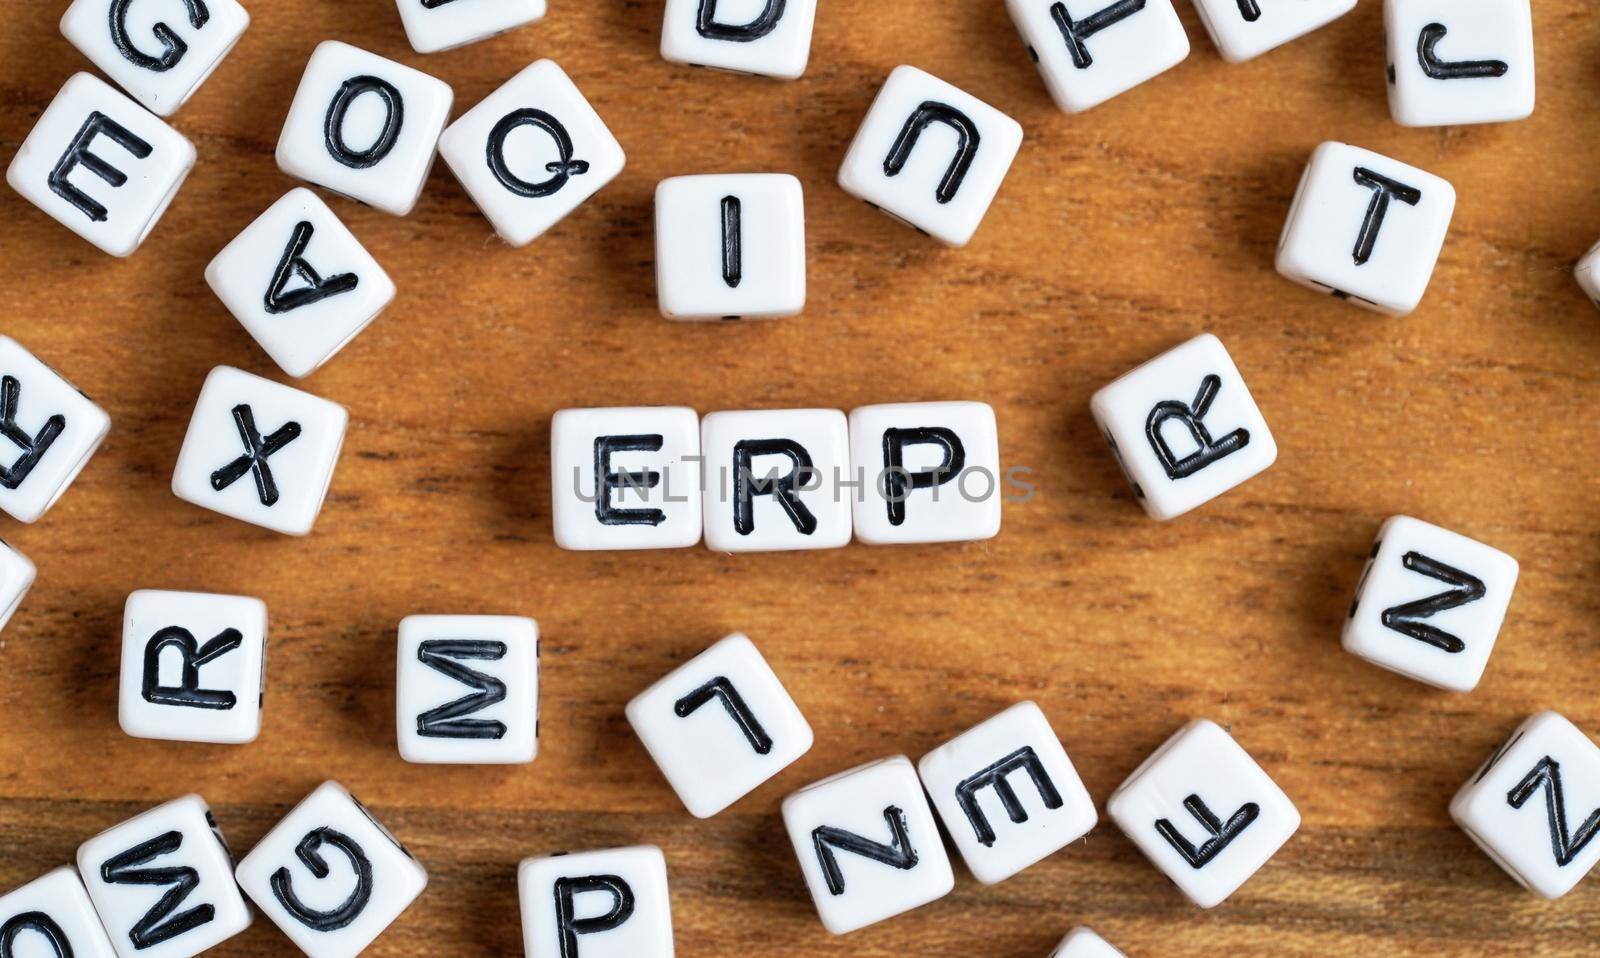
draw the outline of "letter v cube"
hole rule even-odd
[[[1203,334],[1147,362],[1093,394],[1091,412],[1146,512],[1156,519],[1173,519],[1240,485],[1268,468],[1276,460],[1277,448],[1269,428],[1225,346],[1212,334]]]

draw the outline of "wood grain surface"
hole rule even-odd
[[[1600,880],[1550,904],[1516,888],[1447,818],[1446,801],[1496,743],[1530,712],[1551,707],[1599,734],[1600,539],[1596,539],[1600,320],[1572,281],[1571,264],[1600,233],[1600,30],[1580,0],[1536,3],[1540,107],[1528,122],[1477,128],[1401,130],[1387,116],[1379,2],[1244,66],[1221,62],[1187,1],[1179,3],[1195,52],[1172,72],[1081,117],[1055,112],[998,0],[823,2],[809,72],[793,84],[673,67],[658,57],[661,2],[556,0],[545,22],[454,52],[422,57],[410,51],[391,0],[257,0],[243,42],[173,121],[198,146],[199,164],[148,242],[126,262],[106,257],[6,190],[0,192],[0,325],[100,402],[114,419],[110,438],[62,502],[37,525],[0,530],[39,565],[39,583],[0,640],[0,887],[13,887],[72,857],[82,839],[151,805],[193,790],[207,797],[236,849],[246,850],[300,797],[331,776],[361,795],[429,867],[429,889],[369,955],[520,956],[514,866],[527,855],[651,841],[667,851],[679,952],[686,956],[1044,956],[1068,927],[1087,922],[1136,958],[1196,956],[1592,956]],[[223,363],[282,378],[202,281],[207,260],[293,182],[274,167],[273,146],[308,54],[333,37],[425,69],[455,87],[458,114],[536,57],[561,61],[629,151],[626,173],[532,247],[507,249],[441,164],[409,218],[330,200],[401,287],[394,306],[305,386],[350,408],[352,426],[326,508],[309,539],[284,538],[178,502],[168,483],[193,402],[207,370]],[[777,813],[785,793],[857,762],[927,749],[1022,697],[1042,703],[1098,801],[1189,717],[1225,722],[1300,806],[1305,826],[1257,877],[1214,912],[1192,909],[1108,821],[1073,847],[996,888],[961,875],[952,896],[899,919],[835,940],[817,922]],[[996,407],[1004,465],[1032,468],[1035,496],[1007,506],[1001,536],[987,543],[731,557],[703,550],[580,555],[555,548],[549,516],[548,417],[563,406],[682,404],[707,410],[977,399]],[[1277,235],[1305,160],[1322,139],[1352,141],[1445,176],[1461,199],[1424,306],[1408,319],[1386,319],[1290,285],[1271,269]],[[1088,396],[1115,375],[1204,329],[1228,344],[1282,447],[1278,465],[1233,493],[1169,525],[1146,520],[1090,421]],[[1470,696],[1436,692],[1358,661],[1338,648],[1339,624],[1378,524],[1404,511],[1510,551],[1524,571],[1484,684]],[[1019,118],[1028,139],[973,245],[950,252],[844,195],[832,181],[850,137],[886,73],[902,61],[930,70]],[[652,194],[660,178],[689,172],[793,171],[807,187],[811,297],[804,316],[768,324],[670,324],[654,308]],[[732,810],[703,823],[685,813],[624,721],[623,703],[678,662],[735,629],[757,640],[816,728],[814,751]],[[531,767],[455,768],[405,765],[393,744],[393,641],[403,615],[453,611],[529,614],[545,632],[542,751]],[[268,689],[261,739],[243,748],[133,740],[115,722],[120,611],[138,587],[260,595],[271,607]],[[7,161],[66,77],[90,66],[56,32],[60,5],[10,1],[0,11],[0,149]],[[211,953],[226,958],[295,953],[265,920]]]

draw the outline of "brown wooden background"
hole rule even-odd
[[[1547,904],[1516,887],[1449,822],[1445,803],[1493,745],[1529,712],[1550,706],[1600,734],[1595,458],[1600,454],[1600,318],[1574,285],[1569,266],[1600,233],[1600,29],[1581,0],[1536,3],[1541,104],[1531,121],[1496,127],[1406,131],[1386,113],[1379,2],[1251,64],[1224,65],[1183,0],[1194,53],[1175,71],[1079,118],[1054,111],[998,0],[822,2],[809,74],[792,84],[672,67],[657,56],[661,2],[554,0],[546,22],[448,54],[414,55],[390,0],[257,0],[243,42],[174,122],[199,147],[199,164],[150,240],[127,262],[105,257],[14,195],[0,190],[0,325],[96,398],[114,418],[110,439],[65,499],[37,526],[2,528],[40,567],[38,586],[0,640],[0,887],[9,888],[71,858],[80,840],[148,806],[191,790],[203,793],[240,851],[317,783],[334,776],[362,795],[429,866],[428,892],[368,953],[377,956],[520,956],[514,865],[525,855],[648,841],[666,849],[681,955],[1043,957],[1069,926],[1090,923],[1133,956],[1590,956],[1600,929],[1600,880]],[[535,57],[556,57],[586,92],[629,152],[627,172],[553,232],[524,250],[505,248],[441,164],[408,219],[337,200],[333,204],[401,286],[393,307],[306,386],[350,407],[352,426],[326,508],[310,539],[288,539],[179,503],[167,484],[201,379],[217,363],[280,375],[202,282],[208,258],[293,182],[275,168],[271,151],[312,46],[332,36],[421,67],[454,85],[459,114]],[[1300,805],[1305,827],[1266,869],[1214,913],[1193,910],[1108,822],[1075,847],[994,889],[964,875],[947,900],[841,940],[815,919],[777,814],[787,791],[865,759],[922,751],[1024,696],[1040,700],[1098,800],[1190,716],[1224,721]],[[726,558],[706,550],[584,556],[555,549],[548,514],[548,417],[561,406],[674,403],[710,410],[945,399],[984,399],[998,410],[1004,463],[1033,468],[1038,491],[989,543]],[[1410,319],[1385,319],[1293,287],[1271,271],[1276,238],[1305,158],[1330,137],[1385,152],[1450,179],[1461,198],[1428,298]],[[1234,493],[1171,525],[1146,520],[1090,423],[1088,396],[1116,374],[1203,329],[1231,348],[1282,448],[1277,466]],[[1485,540],[1519,558],[1524,573],[1483,686],[1467,697],[1433,691],[1354,660],[1337,646],[1340,620],[1379,522],[1407,511]],[[845,196],[832,182],[845,146],[884,75],[901,61],[924,67],[1012,113],[1028,131],[1019,159],[972,247],[949,252]],[[651,194],[663,176],[727,170],[793,171],[807,186],[811,297],[804,316],[769,324],[676,326],[655,314]],[[759,642],[817,729],[817,748],[773,783],[708,823],[684,812],[623,720],[625,700],[699,648],[735,629]],[[433,610],[534,615],[545,632],[542,751],[534,765],[507,769],[406,766],[393,747],[393,641],[399,618]],[[137,587],[261,595],[272,612],[263,736],[245,748],[129,739],[114,718],[121,605]],[[61,4],[7,1],[0,10],[0,151],[6,160],[81,58],[56,32]],[[293,947],[263,920],[216,956],[290,955]]]

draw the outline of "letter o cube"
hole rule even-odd
[[[427,883],[427,872],[394,836],[340,784],[330,781],[318,787],[267,833],[239,863],[235,873],[238,884],[262,912],[310,958],[354,958],[396,920],[423,891]]]
[[[527,858],[518,868],[518,887],[526,958],[673,958],[675,953],[665,860],[661,850],[653,845]]]
[[[414,208],[432,165],[441,132],[447,122],[454,94],[448,85],[425,73],[345,43],[330,40],[320,43],[313,51],[292,102],[276,147],[276,162],[284,172],[395,215],[407,215]]]
[[[85,72],[70,77],[38,120],[7,169],[7,182],[21,195],[63,225],[107,253],[121,258],[131,255],[154,228],[195,163],[195,149],[189,141],[170,126],[103,81]]]
[[[1277,272],[1294,282],[1375,311],[1397,316],[1409,313],[1419,305],[1434,271],[1454,211],[1455,189],[1444,179],[1370,151],[1334,141],[1316,147],[1301,181],[1281,234],[1276,261]]]
[[[540,60],[524,69],[451,124],[439,141],[439,153],[501,238],[513,246],[523,246],[535,240],[621,173],[625,163],[624,151],[576,85],[553,60]]]
[[[62,866],[0,897],[0,942],[6,954],[15,958],[65,956],[72,958],[115,958],[115,951],[75,869],[69,866]],[[30,943],[37,947],[32,951],[28,950]]]

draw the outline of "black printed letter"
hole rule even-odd
[[[244,638],[237,629],[227,628],[198,648],[195,636],[188,630],[175,625],[159,630],[146,644],[143,663],[142,697],[152,704],[219,710],[233,709],[238,699],[233,691],[200,689],[199,668],[241,646]],[[178,686],[165,686],[160,683],[161,655],[169,647],[177,647],[182,659],[180,682]]]
[[[112,43],[125,58],[139,67],[158,72],[164,72],[176,66],[187,51],[187,45],[165,22],[156,22],[151,31],[163,46],[163,52],[158,57],[152,57],[138,50],[129,37],[126,23],[131,0],[112,0],[109,11]],[[209,21],[209,11],[201,0],[183,0],[191,27],[199,29]]]
[[[883,813],[891,833],[891,843],[885,845],[837,828],[821,826],[813,830],[813,843],[829,892],[836,897],[845,892],[845,881],[833,850],[835,848],[902,870],[910,870],[916,866],[919,859],[909,840],[904,811],[894,806],[887,806]]]
[[[74,952],[66,935],[57,922],[47,914],[39,911],[18,913],[0,926],[0,958],[14,958],[16,941],[25,931],[32,931],[38,934],[51,949],[55,958],[74,958]]]
[[[354,273],[344,273],[325,278],[304,259],[304,253],[314,233],[314,227],[308,220],[296,224],[264,297],[265,310],[270,314],[278,314],[315,303],[331,296],[356,289],[359,279]],[[285,291],[291,280],[297,278],[306,285],[291,291]]]
[[[153,152],[153,147],[124,127],[96,110],[90,114],[48,176],[47,182],[52,191],[96,222],[106,221],[108,214],[106,207],[89,197],[70,182],[67,176],[80,164],[114,187],[120,187],[128,180],[126,175],[89,150],[96,136],[103,134],[138,159],[144,159]]]
[[[681,717],[687,717],[714,699],[720,699],[726,711],[742,732],[754,750],[761,755],[769,754],[774,743],[729,679],[723,676],[718,676],[677,701],[674,707],[675,714]]]
[[[885,466],[883,484],[890,525],[901,526],[906,520],[906,500],[910,492],[919,489],[933,489],[955,479],[965,467],[964,445],[952,430],[942,427],[919,427],[906,429],[890,428],[885,430],[882,443]],[[939,445],[943,454],[941,463],[934,468],[908,473],[904,466],[904,450],[908,445]]]
[[[324,844],[342,852],[349,861],[355,874],[356,883],[350,894],[340,905],[328,910],[315,909],[303,904],[291,886],[291,876],[287,867],[280,867],[269,877],[269,886],[274,896],[294,918],[315,931],[327,932],[346,927],[362,913],[371,897],[373,884],[373,867],[358,842],[331,828],[319,827],[308,833],[295,848],[296,855],[316,879],[326,879],[332,872],[319,851]]]
[[[595,439],[595,504],[598,521],[604,525],[659,525],[667,519],[663,510],[651,508],[614,508],[610,497],[614,489],[641,491],[654,488],[661,482],[661,474],[653,470],[638,472],[613,472],[609,461],[613,454],[626,451],[657,452],[663,447],[664,439],[662,435],[630,435],[626,436],[602,436]]]
[[[576,878],[560,878],[555,882],[554,891],[561,958],[579,958],[578,936],[602,932],[617,928],[632,916],[635,906],[632,888],[620,877],[613,875],[602,875]],[[612,896],[612,908],[599,916],[580,919],[575,918],[575,899],[578,894],[604,892]]]
[[[1210,836],[1197,848],[1188,841],[1168,819],[1159,819],[1155,824],[1156,831],[1195,869],[1201,869],[1213,860],[1259,817],[1260,807],[1254,803],[1245,803],[1225,823],[1221,822],[1197,795],[1189,795],[1183,802],[1184,807],[1205,829]]]
[[[951,106],[933,101],[926,101],[919,106],[908,119],[894,143],[884,163],[885,175],[891,177],[898,175],[908,159],[924,129],[935,122],[941,122],[955,130],[959,138],[958,148],[936,192],[936,199],[941,204],[949,203],[955,196],[978,151],[980,138],[976,125],[963,113]]]
[[[1084,44],[1090,37],[1144,9],[1147,0],[1117,0],[1119,1],[1090,15],[1079,21],[1074,21],[1063,2],[1054,3],[1049,10],[1063,36],[1075,67],[1085,69],[1092,65],[1093,59]]]
[[[135,948],[140,950],[157,945],[212,921],[215,916],[215,906],[207,903],[174,915],[175,910],[199,887],[199,875],[191,866],[140,868],[157,858],[177,851],[182,846],[183,836],[179,831],[169,831],[107,860],[100,868],[101,880],[112,884],[171,886],[133,926],[127,935]]]
[[[300,436],[301,425],[291,420],[263,440],[255,424],[252,408],[249,404],[240,404],[231,410],[246,453],[214,472],[209,479],[214,490],[221,492],[247,473],[254,473],[259,499],[262,505],[271,507],[281,498],[267,459]]]
[[[1460,61],[1447,61],[1439,58],[1435,51],[1438,44],[1448,33],[1446,26],[1435,22],[1424,26],[1419,36],[1418,47],[1418,58],[1424,74],[1430,78],[1441,80],[1476,78],[1496,78],[1504,76],[1510,70],[1507,62],[1496,60]]]
[[[568,131],[553,115],[538,109],[524,108],[513,112],[502,118],[490,132],[487,143],[487,162],[498,181],[514,194],[528,198],[538,198],[552,195],[565,186],[570,177],[587,173],[590,167],[587,161],[573,159],[574,146]],[[533,126],[545,132],[555,144],[559,159],[546,164],[545,169],[553,175],[540,182],[527,182],[511,171],[504,154],[505,141],[513,130],[524,125]]]
[[[22,450],[22,455],[8,467],[0,465],[0,488],[15,490],[26,479],[66,426],[66,418],[58,413],[49,417],[35,436],[30,436],[18,426],[15,420],[20,394],[20,382],[9,374],[0,378],[0,435]]]
[[[730,195],[722,198],[721,203],[722,237],[722,273],[724,281],[730,288],[737,288],[742,280],[742,204],[738,197]]]
[[[961,782],[956,789],[957,801],[973,828],[980,843],[988,848],[996,842],[995,832],[978,804],[977,793],[987,787],[992,787],[1012,822],[1018,824],[1028,821],[1028,814],[1008,781],[1008,776],[1017,771],[1027,772],[1047,809],[1059,809],[1065,803],[1032,747],[1023,747]]]
[[[1418,205],[1422,195],[1419,190],[1364,168],[1354,169],[1354,178],[1357,183],[1374,191],[1359,232],[1353,254],[1356,265],[1364,265],[1371,257],[1382,225],[1390,204],[1391,197],[1411,206]]]
[[[1521,809],[1534,794],[1543,790],[1546,800],[1546,807],[1552,851],[1558,866],[1563,867],[1571,863],[1600,830],[1600,809],[1592,812],[1576,831],[1569,835],[1559,765],[1551,756],[1544,756],[1520,783],[1508,793],[1508,804],[1515,809]]]
[[[324,131],[326,148],[332,157],[341,164],[356,169],[370,168],[382,160],[394,147],[404,120],[403,99],[398,89],[389,82],[370,75],[362,75],[345,80],[331,102],[325,117]],[[368,92],[376,94],[383,102],[386,112],[383,128],[372,144],[362,151],[352,150],[344,141],[343,126],[347,110],[357,98]]]
[[[1476,577],[1413,551],[1405,554],[1402,559],[1403,568],[1452,585],[1451,589],[1426,598],[1383,610],[1381,620],[1386,627],[1450,653],[1460,653],[1466,646],[1460,638],[1420,620],[1483,598],[1486,593],[1485,584]]]
[[[799,532],[805,535],[814,533],[818,524],[817,519],[799,499],[798,488],[803,475],[815,470],[808,451],[796,441],[788,439],[742,440],[734,446],[734,529],[741,535],[749,535],[755,530],[754,495],[771,495],[776,498]],[[783,455],[793,463],[794,468],[782,477],[766,476],[757,480],[753,473],[753,461],[757,456]]]
[[[1221,386],[1221,377],[1209,373],[1203,380],[1192,406],[1186,405],[1180,401],[1165,401],[1157,404],[1148,417],[1146,427],[1147,438],[1169,478],[1176,480],[1190,476],[1213,463],[1244,448],[1249,442],[1249,432],[1242,427],[1215,441],[1202,421]],[[1163,426],[1170,420],[1177,420],[1189,433],[1198,448],[1195,452],[1181,459],[1176,458],[1162,433]]]
[[[417,732],[422,737],[465,739],[501,739],[507,732],[506,724],[496,720],[463,718],[505,700],[507,691],[504,682],[460,664],[461,659],[491,661],[502,659],[507,652],[506,643],[495,641],[456,640],[429,640],[421,643],[417,655],[420,662],[475,691],[467,695],[417,716]]]
[[[762,12],[753,20],[745,24],[733,25],[718,23],[715,19],[718,0],[700,0],[697,24],[697,31],[703,38],[736,42],[751,42],[770,34],[777,26],[785,11],[786,0],[767,0]]]

